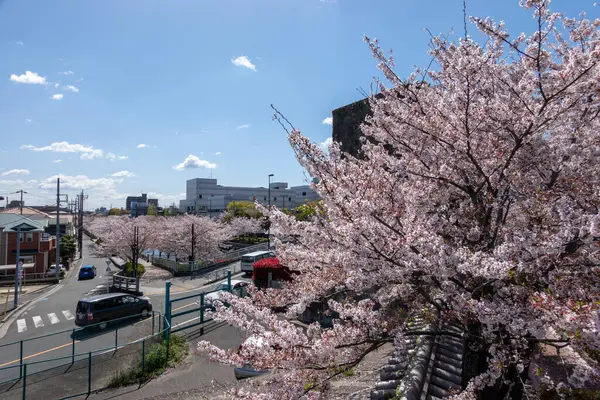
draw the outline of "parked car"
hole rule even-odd
[[[258,376],[263,375],[270,371],[265,371],[254,369],[251,364],[246,364],[246,365],[234,368],[234,373],[235,377],[239,380]],[[266,346],[265,340],[261,336],[252,335],[245,340],[238,348],[238,351],[242,351],[244,347],[259,348]]]
[[[149,317],[152,311],[152,305],[148,297],[137,297],[132,295],[119,293],[99,295],[81,299],[77,304],[75,324],[78,326],[85,326],[97,324],[99,329],[105,329],[110,321],[121,318],[139,316],[143,318]]]
[[[46,274],[47,276],[51,276],[50,277],[59,275],[62,270],[63,274],[65,271],[65,266],[64,268],[63,264],[59,264],[59,267],[57,268],[56,264],[53,264],[47,269]]]
[[[92,279],[96,276],[97,272],[95,266],[91,265],[85,265],[80,268],[78,278],[79,280],[88,279]]]
[[[228,291],[229,287],[226,280],[219,284],[214,291],[205,295],[205,304],[210,304],[219,298],[220,294],[224,292]],[[238,295],[236,296],[243,297],[246,293],[246,288],[250,282],[239,280],[231,280],[232,293]]]

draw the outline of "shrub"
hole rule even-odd
[[[132,262],[127,262],[124,266],[124,270],[126,275],[128,276],[132,276],[133,274]],[[145,267],[141,264],[138,263],[137,270],[137,276],[140,277],[144,274],[145,270]]]
[[[157,376],[164,372],[166,368],[175,366],[183,360],[189,352],[189,345],[183,336],[171,335],[168,355],[167,359],[167,342],[163,341],[153,344],[146,352],[143,372],[141,359],[127,369],[116,372],[109,382],[108,387],[112,388],[126,386],[131,384],[144,382]]]

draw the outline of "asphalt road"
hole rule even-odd
[[[19,366],[22,354],[23,362],[27,364],[28,375],[61,365],[70,363],[75,353],[75,361],[85,358],[89,352],[113,349],[115,345],[122,345],[144,336],[158,331],[158,316],[144,320],[131,320],[110,326],[104,332],[95,331],[89,332],[81,331],[74,323],[75,309],[78,300],[89,295],[105,293],[107,269],[105,258],[100,258],[93,252],[93,243],[84,236],[83,262],[77,265],[95,265],[98,272],[96,278],[78,282],[77,274],[78,268],[72,269],[64,280],[45,297],[40,298],[29,305],[9,326],[5,336],[0,341],[0,383],[19,377]],[[214,289],[220,282],[205,287],[188,291],[173,285],[171,299],[180,298]],[[172,313],[198,308],[199,296],[173,303]],[[172,325],[188,326],[200,320],[199,312],[173,318]],[[164,292],[150,296],[155,311],[163,313],[165,309]],[[112,266],[112,273],[119,270]]]

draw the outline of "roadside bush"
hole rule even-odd
[[[250,236],[239,236],[231,239],[232,242],[240,243],[253,244],[258,244],[268,242],[268,238],[264,237]]]
[[[125,386],[144,382],[153,378],[163,373],[166,368],[175,366],[183,360],[189,354],[189,346],[187,341],[181,336],[175,335],[171,335],[169,351],[167,356],[167,341],[162,341],[159,343],[154,344],[148,349],[145,358],[144,369],[142,372],[142,361],[138,360],[135,365],[133,365],[123,371],[117,372],[108,383],[108,387],[112,388]]]
[[[128,276],[133,276],[133,271],[132,262],[127,262],[124,266],[124,271],[127,277]],[[145,270],[145,269],[144,265],[138,263],[137,270],[137,276],[140,277],[144,274]]]

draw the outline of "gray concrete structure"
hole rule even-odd
[[[270,192],[271,200],[271,204],[281,208],[294,208],[308,201],[318,200],[320,198],[316,192],[308,185],[289,187],[286,182],[272,182],[270,189],[265,187],[251,187],[223,186],[217,184],[217,179],[201,178],[196,178],[186,181],[186,199],[180,201],[180,211],[190,213],[216,213],[224,211],[229,203],[233,201],[257,201],[265,205],[269,203],[268,197]]]

